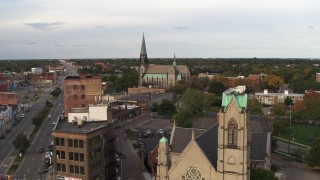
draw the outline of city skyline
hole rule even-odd
[[[221,2],[205,0],[200,2],[186,0],[182,1],[148,1],[144,0],[138,1],[102,1],[94,0],[89,2],[84,0],[52,1],[31,0],[27,1],[11,0],[5,0],[1,2],[0,49],[0,59],[19,59],[96,58],[139,58],[142,34],[145,34],[148,58],[172,58],[175,52],[177,58],[316,58],[320,58],[320,27],[319,23],[320,11],[319,7],[320,3],[315,0],[275,1],[230,0]]]

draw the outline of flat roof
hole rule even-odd
[[[258,92],[260,93],[255,93],[255,95],[263,95],[278,96],[303,96],[306,94],[302,94],[290,93],[287,94],[283,93],[268,93],[266,94],[262,92]]]
[[[106,122],[108,121],[102,121],[86,122],[83,124],[81,128],[78,128],[77,124],[73,124],[68,122],[69,121],[59,121],[56,126],[54,130],[54,132],[63,132],[74,133],[83,134],[87,134],[99,129],[108,126],[113,124]]]

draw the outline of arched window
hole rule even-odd
[[[228,146],[231,147],[235,148],[237,146],[237,142],[238,130],[237,124],[235,120],[231,120],[228,125]]]
[[[197,167],[193,166],[190,166],[186,171],[185,180],[201,180],[201,174]]]

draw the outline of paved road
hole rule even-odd
[[[122,168],[119,170],[119,171],[121,175],[121,169],[122,169],[122,179],[129,180],[141,180],[145,179],[140,169],[140,165],[144,166],[143,165],[143,162],[140,162],[140,159],[135,150],[132,146],[131,142],[127,139],[126,138],[124,134],[124,129],[129,129],[134,127],[142,123],[147,121],[150,117],[148,113],[143,112],[139,117],[134,117],[136,118],[126,121],[122,126],[122,128],[115,130],[115,135],[118,137],[116,142],[116,147],[117,151],[119,151],[125,154],[126,154],[126,158],[122,160]]]

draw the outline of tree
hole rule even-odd
[[[270,170],[266,170],[258,168],[259,169],[255,169],[251,170],[250,175],[250,179],[253,180],[277,180],[277,178],[275,176],[275,172]]]
[[[250,113],[257,114],[262,114],[262,110],[263,106],[262,105],[258,100],[257,98],[252,98],[254,99],[249,99],[248,104],[248,108],[249,106]]]
[[[24,153],[30,145],[30,141],[27,138],[25,134],[21,133],[19,134],[18,134],[12,144],[13,144],[14,148],[19,151],[19,152]]]
[[[287,107],[288,106],[292,105],[292,100],[288,95],[284,101],[284,103]]]
[[[175,85],[172,90],[173,92],[180,95],[184,93],[186,90],[186,86],[183,84],[178,83],[178,84]]]
[[[157,112],[158,110],[158,105],[155,101],[152,105],[151,110],[152,108],[152,112]]]
[[[265,80],[268,87],[274,91],[278,90],[280,87],[284,85],[284,81],[280,76],[270,75],[268,76],[267,76]]]
[[[304,113],[304,117],[311,120],[315,120],[317,125],[320,118],[319,108],[320,106],[320,93],[317,93],[313,91],[309,91],[304,97],[304,103],[306,108],[305,109]]]
[[[159,115],[165,116],[169,118],[170,118],[176,113],[176,109],[175,104],[173,101],[166,99],[164,99],[158,106],[158,111]]]
[[[190,82],[190,86],[191,88],[200,90],[204,89],[207,85],[207,81],[201,79],[196,76],[192,76]]]
[[[211,105],[211,104],[214,100],[214,98],[212,94],[206,94],[199,90],[192,89],[188,88],[184,94],[182,96],[181,100],[177,102],[177,106],[178,112],[175,117],[177,125],[183,127],[191,127],[194,120],[200,117],[204,114],[210,111]]]
[[[207,92],[213,93],[217,95],[223,94],[222,93],[224,90],[225,92],[225,87],[223,83],[215,80],[213,80],[209,82],[209,91]]]
[[[130,71],[124,74],[123,75],[122,77],[117,79],[116,84],[116,90],[117,92],[124,91],[128,91],[128,87],[133,87],[138,85],[138,82],[139,76],[138,72],[134,70],[130,70]]]
[[[319,154],[320,150],[320,137],[318,137],[314,139],[310,149],[309,152],[309,156],[308,160],[309,158],[308,166],[313,167],[320,166],[320,152]]]

